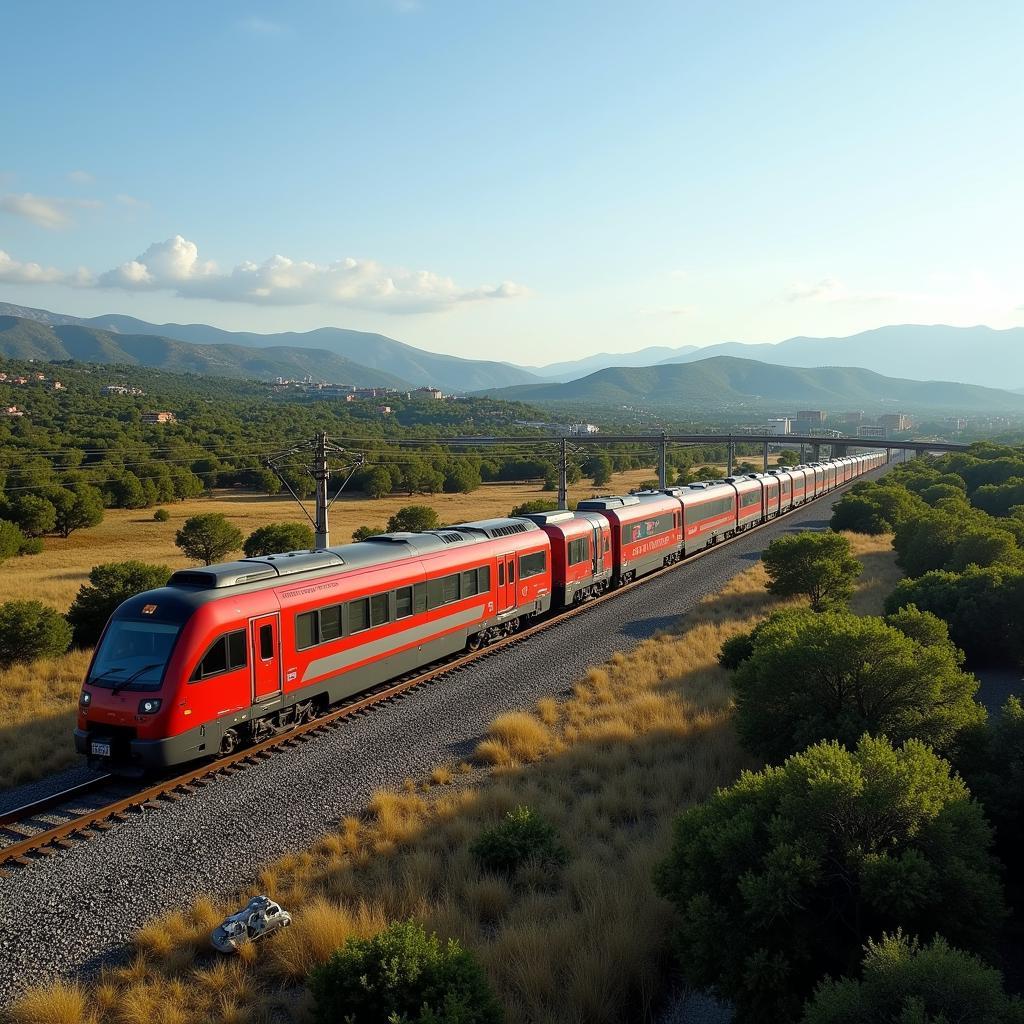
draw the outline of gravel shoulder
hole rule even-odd
[[[230,779],[216,782],[186,799],[118,825],[85,844],[37,862],[0,880],[0,1007],[31,984],[90,971],[121,956],[134,931],[161,912],[186,906],[199,894],[228,894],[256,878],[261,868],[284,853],[311,844],[347,814],[359,812],[374,791],[424,774],[441,761],[467,758],[490,721],[499,713],[531,706],[540,696],[564,693],[587,668],[671,625],[705,596],[719,591],[733,576],[755,563],[769,540],[789,531],[826,527],[835,494],[530,639],[328,732],[317,740],[284,750]]]

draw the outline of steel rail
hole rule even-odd
[[[6,875],[3,866],[32,864],[30,853],[45,857],[72,846],[71,838],[93,839],[98,831],[107,831],[116,822],[125,820],[125,812],[159,808],[161,800],[171,804],[216,778],[230,777],[246,767],[272,757],[274,748],[292,746],[369,708],[436,680],[557,626],[565,620],[587,612],[597,606],[732,544],[744,537],[843,490],[856,481],[849,481],[764,522],[738,532],[728,539],[714,543],[671,564],[477,650],[456,656],[382,686],[311,721],[290,729],[234,753],[203,764],[175,777],[161,781],[114,802],[81,815],[0,850],[0,876]],[[89,780],[96,786],[109,780],[110,776],[102,780]]]

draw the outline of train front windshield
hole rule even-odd
[[[87,684],[114,689],[154,690],[159,688],[168,661],[181,628],[180,624],[124,619],[116,619],[110,622],[95,656]]]

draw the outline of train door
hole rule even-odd
[[[281,691],[280,620],[278,612],[250,619],[250,649],[252,653],[252,682],[254,703],[276,695]]]
[[[497,612],[500,614],[517,606],[516,593],[516,559],[513,552],[498,556]]]

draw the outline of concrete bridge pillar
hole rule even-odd
[[[763,446],[763,472],[768,474],[769,468],[769,443],[766,439]]]
[[[811,444],[811,461],[814,462],[820,461],[821,455],[821,445],[817,443]]]

